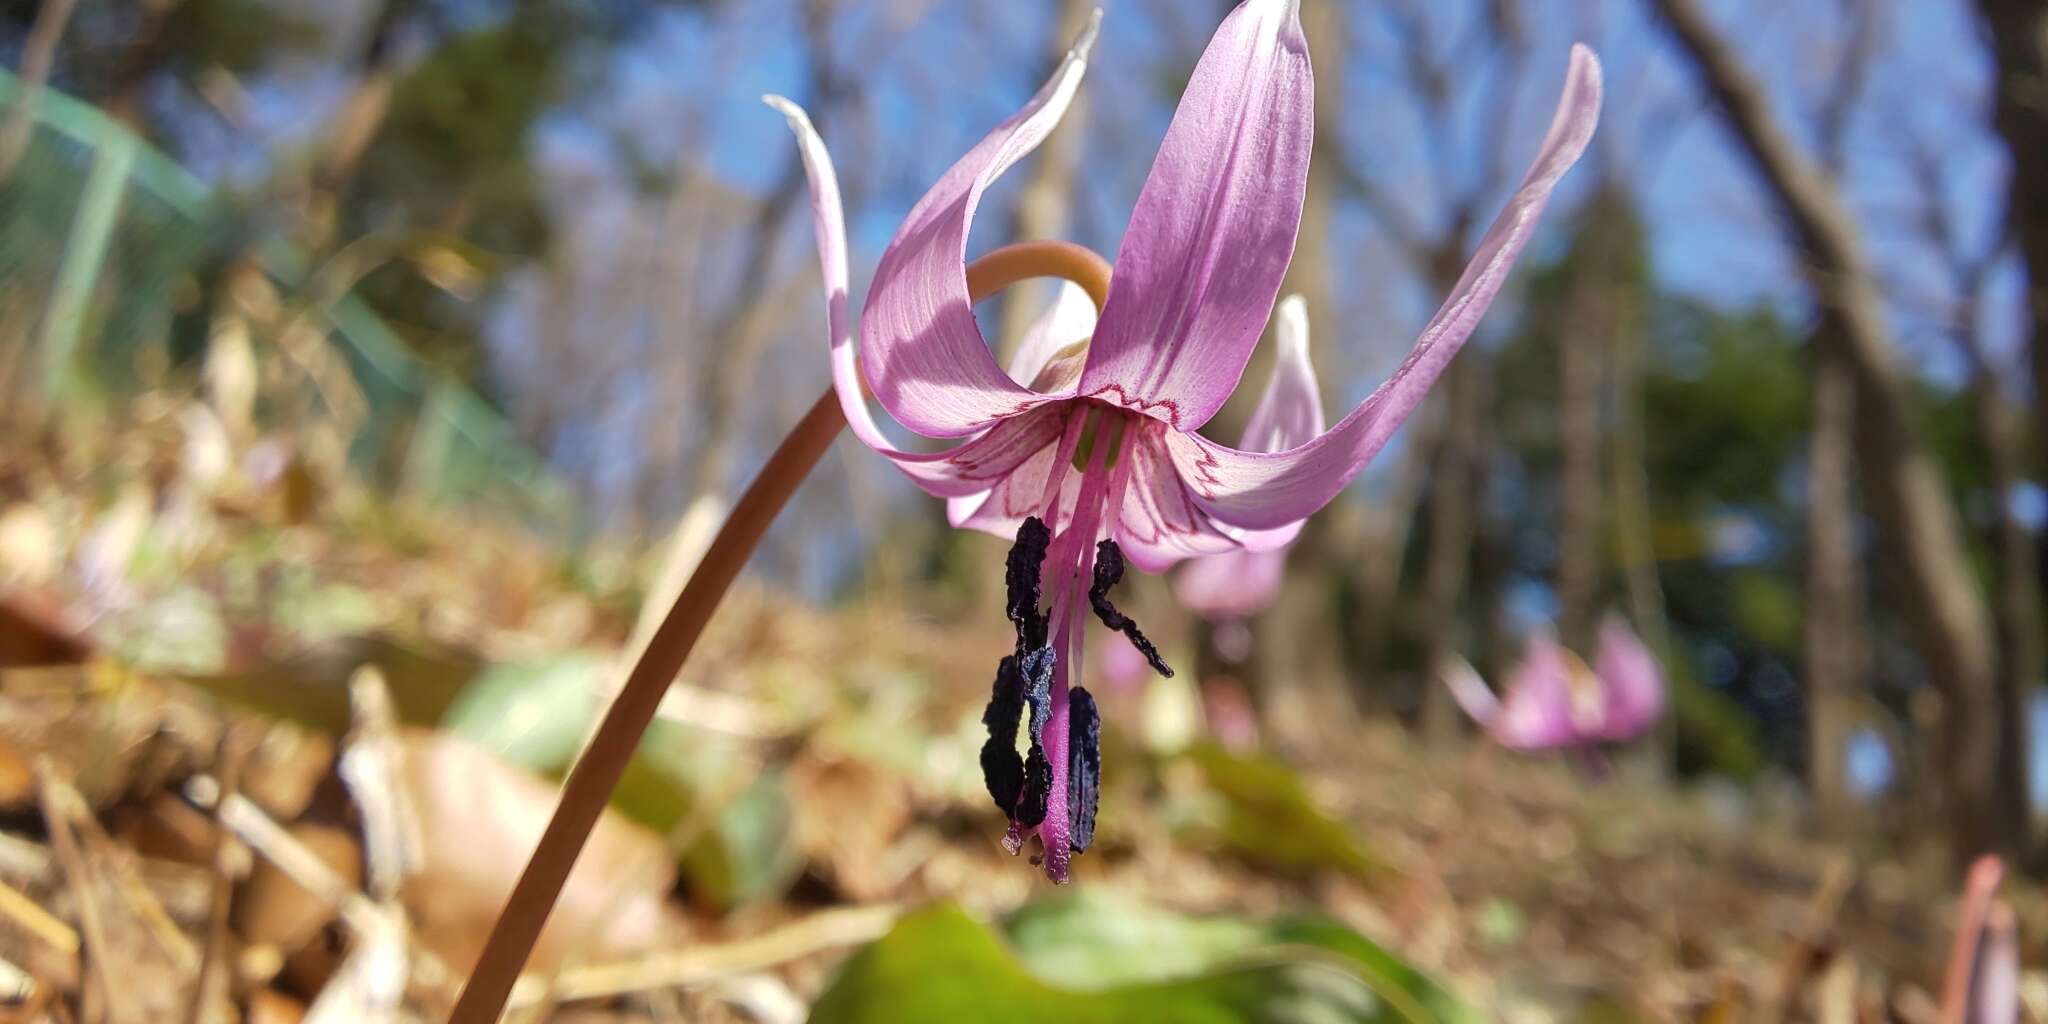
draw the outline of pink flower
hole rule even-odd
[[[1040,838],[1047,876],[1064,882],[1070,857],[1092,842],[1099,764],[1095,702],[1077,682],[1088,612],[1141,647],[1158,671],[1166,666],[1109,598],[1126,560],[1155,573],[1189,557],[1281,548],[1385,446],[1474,329],[1532,233],[1553,188],[1592,137],[1601,97],[1598,62],[1583,46],[1573,49],[1561,103],[1527,176],[1480,244],[1468,270],[1393,376],[1333,428],[1283,451],[1245,451],[1195,434],[1233,392],[1273,309],[1298,233],[1313,135],[1313,82],[1296,0],[1247,0],[1225,19],[1196,67],[1130,218],[1101,314],[1092,322],[1070,307],[1075,333],[1053,332],[1007,370],[996,363],[973,315],[964,264],[970,224],[986,187],[1040,143],[1064,114],[1083,76],[1096,31],[1092,24],[1043,88],[947,171],[911,212],[879,260],[856,336],[848,312],[847,245],[837,184],[826,149],[800,108],[771,96],[796,132],[810,180],[826,289],[833,381],[853,432],[929,493],[947,500],[953,524],[1019,538],[1010,563],[1011,611],[1019,642],[997,671],[983,761],[992,796],[1010,819],[1009,847]],[[900,450],[883,435],[861,395],[863,376],[891,417],[924,437],[966,439],[951,450],[929,454]],[[1316,415],[1297,394],[1272,414],[1288,422]],[[1028,721],[1029,754],[1019,759],[1014,746],[1021,718]]]
[[[1579,748],[1602,742],[1623,743],[1645,734],[1664,713],[1664,683],[1654,657],[1622,620],[1610,616],[1602,625],[1593,669],[1546,632],[1531,636],[1523,661],[1510,673],[1503,695],[1497,698],[1469,664],[1460,660],[1444,668],[1444,681],[1462,708],[1495,742],[1510,749],[1525,751]]]
[[[1951,948],[1940,1015],[1941,1024],[2015,1024],[2019,1019],[2019,947],[2016,918],[2011,906],[1997,896],[2005,870],[1999,858],[1987,855],[1974,862],[1958,912],[1957,934]]]
[[[1281,452],[1302,444],[1322,433],[1325,425],[1317,380],[1310,357],[1306,305],[1299,296],[1291,296],[1279,303],[1276,332],[1278,351],[1265,394],[1247,425],[1241,448],[1249,452]],[[1264,550],[1239,549],[1193,559],[1176,575],[1175,594],[1186,607],[1211,623],[1242,622],[1270,605],[1278,594],[1284,576],[1285,546]]]

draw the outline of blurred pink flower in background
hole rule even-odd
[[[2019,975],[2020,955],[2016,916],[2011,906],[1997,895],[2006,870],[1998,857],[1988,855],[1978,859],[1972,867],[1958,911],[1957,933],[1951,948],[1939,1020],[1940,1024],[2013,1024],[2020,1019]]]
[[[1153,672],[1147,657],[1132,644],[1101,644],[1095,650],[1096,667],[1111,692],[1124,697],[1140,692]]]
[[[1470,664],[1458,658],[1442,670],[1443,679],[1462,708],[1496,743],[1513,750],[1530,751],[1583,748],[1598,743],[1624,743],[1644,735],[1661,718],[1665,705],[1664,680],[1654,656],[1623,620],[1610,616],[1601,626],[1592,668],[1546,631],[1531,635],[1523,660],[1509,673],[1503,693],[1497,697]]]

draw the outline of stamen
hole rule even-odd
[[[1150,666],[1163,676],[1171,678],[1175,673],[1164,661],[1156,646],[1147,638],[1133,620],[1119,611],[1108,597],[1109,592],[1121,579],[1124,573],[1124,560],[1120,549],[1112,539],[1099,542],[1089,599],[1097,615],[1106,627],[1124,634],[1145,657]]]
[[[1051,688],[1057,657],[1053,648],[1045,647],[1031,652],[1019,662],[1025,681],[1024,696],[1030,707],[1030,747],[1022,766],[1022,787],[1010,820],[1026,829],[1043,823],[1046,813],[1051,782],[1050,764],[1043,746],[1043,733],[1051,712]]]
[[[1052,710],[1052,683],[1058,661],[1057,651],[1047,643],[1048,619],[1040,609],[1042,564],[1052,539],[1049,528],[1035,516],[1024,521],[1006,563],[1007,611],[1017,633],[1015,653],[1002,658],[983,719],[988,735],[980,757],[986,785],[994,802],[1014,824],[1028,829],[1042,823],[1046,813],[1052,773],[1043,745],[1043,733]],[[1017,732],[1027,704],[1029,708],[1029,753],[1021,759],[1017,752]]]
[[[1015,543],[1008,556],[1006,566],[1007,614],[1017,628],[1017,652],[1020,657],[1029,651],[1046,645],[1047,624],[1045,615],[1039,611],[1042,566],[1052,538],[1051,531],[1044,522],[1036,517],[1029,517],[1020,526]]]
[[[1091,845],[1099,803],[1100,757],[1100,717],[1091,694],[1084,688],[1076,687],[1070,693],[1070,720],[1069,763],[1067,779],[1067,799],[1070,828],[1069,847],[1075,853],[1084,852]]]
[[[1024,681],[1015,655],[1002,658],[994,683],[992,696],[982,718],[989,736],[980,753],[980,761],[986,786],[997,807],[1007,816],[1013,814],[1024,784],[1024,765],[1016,750],[1017,731],[1024,704]]]

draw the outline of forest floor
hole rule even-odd
[[[1339,921],[1480,1008],[1479,1020],[1929,1020],[1956,902],[1946,870],[1799,837],[1790,803],[1724,784],[1668,785],[1634,762],[1600,783],[1564,763],[1481,748],[1427,750],[1395,722],[1365,719],[1283,761],[1201,742],[1184,691],[1105,693],[1105,791],[1098,845],[1076,861],[1076,885],[1055,891],[1026,860],[1007,857],[975,763],[990,653],[1007,645],[1002,630],[934,621],[896,601],[822,610],[759,586],[742,586],[716,620],[577,872],[516,998],[519,1019],[801,1020],[853,951],[937,902],[994,925],[1034,974],[1077,987],[1203,968],[1215,922],[1266,922],[1309,911]],[[0,456],[0,1016],[16,1020],[439,1020],[553,802],[553,788],[644,623],[639,609],[673,592],[677,565],[642,579],[633,551],[574,560],[527,533],[354,492],[282,446],[196,455],[191,432],[138,430],[85,445],[49,434]],[[2013,892],[2025,936],[2048,925],[2035,889]]]

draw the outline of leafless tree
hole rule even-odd
[[[2030,346],[2034,382],[2034,417],[2037,434],[2048,439],[2048,389],[2040,383],[2048,380],[2048,188],[2042,184],[2048,181],[2048,7],[2032,0],[1977,0],[1998,70],[1995,122],[2010,151],[2013,164],[2008,193],[2008,221],[2025,257],[2029,282]]]
[[[1806,770],[1817,824],[1824,833],[1842,836],[1855,825],[1855,810],[1848,774],[1848,748],[1867,697],[1869,635],[1865,602],[1866,581],[1857,555],[1857,512],[1854,477],[1855,398],[1853,372],[1837,337],[1842,327],[1831,315],[1818,322],[1812,344],[1806,521],[1805,614],[1801,656],[1805,686]],[[1841,6],[1847,21],[1846,46],[1818,115],[1822,157],[1831,176],[1840,177],[1847,163],[1847,122],[1864,92],[1881,38],[1878,6],[1871,0],[1845,0]]]
[[[1804,258],[1809,286],[1822,309],[1841,329],[1819,336],[1850,368],[1856,409],[1858,462],[1889,573],[1931,681],[1945,698],[1939,757],[1951,842],[1959,856],[1989,851],[2018,852],[2025,838],[2024,778],[2012,775],[2001,719],[1995,631],[1991,615],[1971,573],[1960,524],[1947,496],[1942,473],[1912,419],[1907,384],[1881,288],[1856,220],[1831,177],[1787,133],[1763,84],[1741,61],[1732,43],[1693,0],[1653,0],[1682,50],[1695,66],[1739,145],[1756,165]]]

